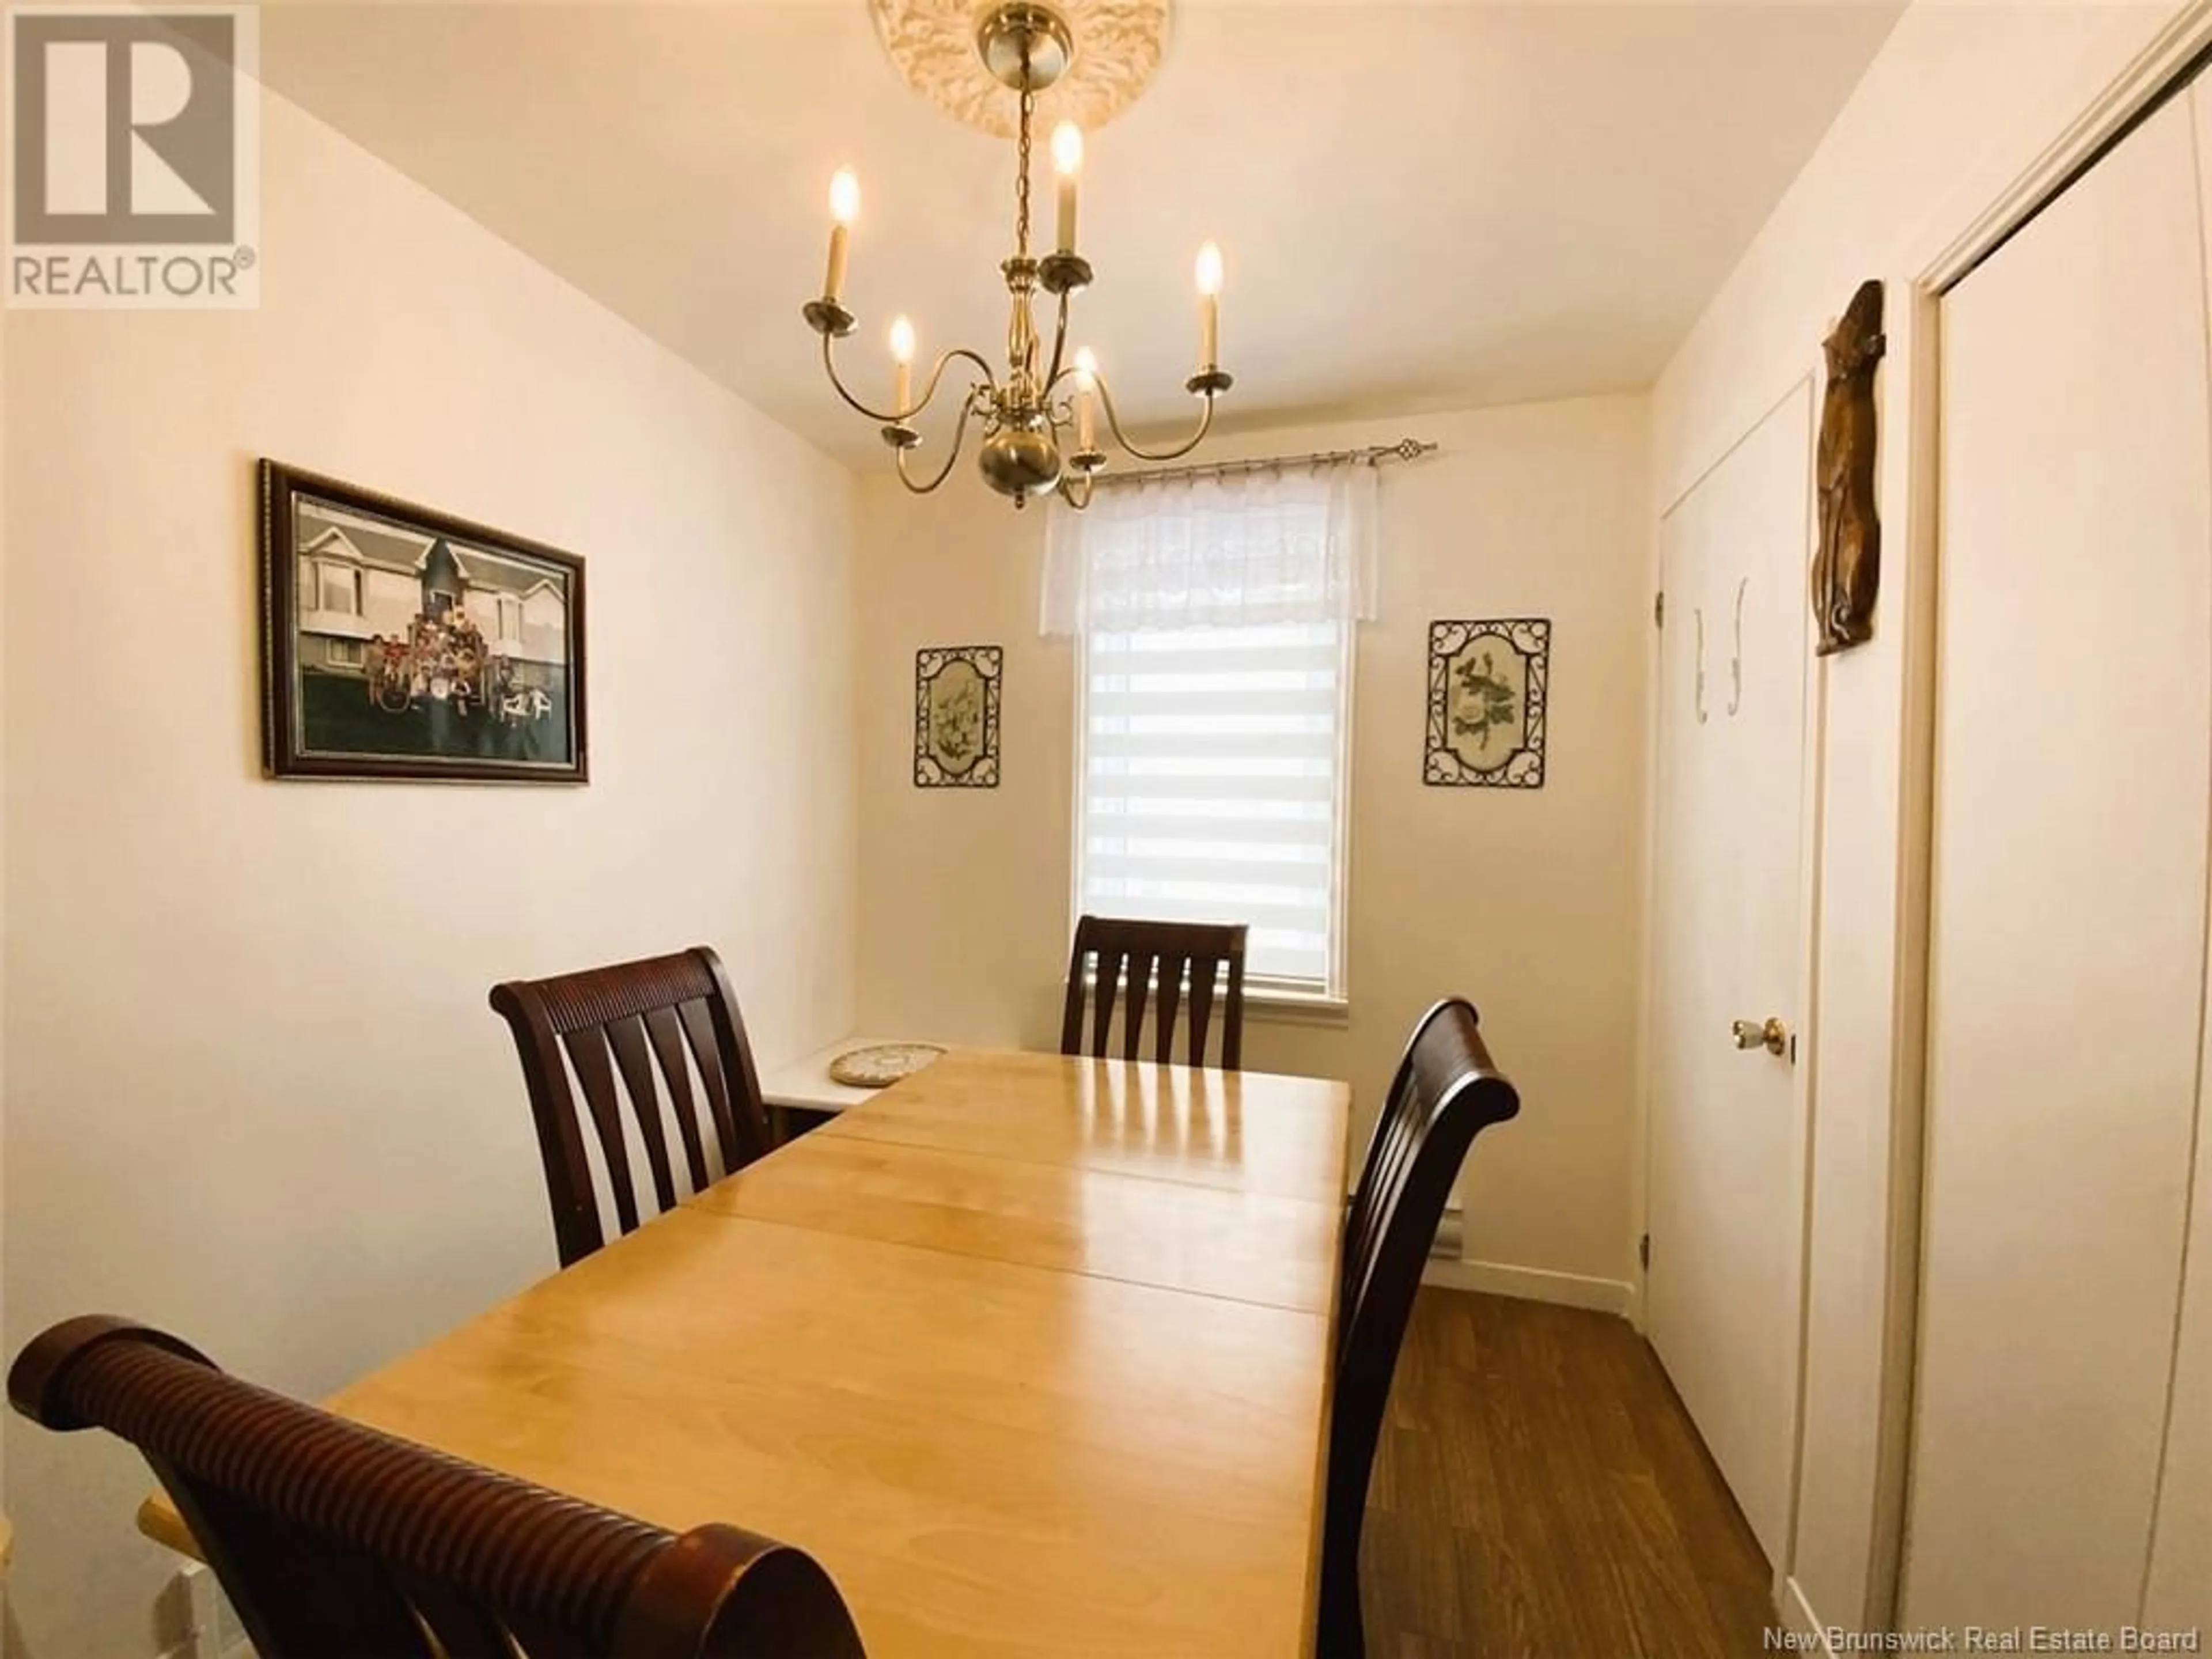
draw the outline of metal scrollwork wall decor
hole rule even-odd
[[[914,781],[917,787],[996,787],[1000,781],[1000,724],[1004,650],[996,645],[926,647],[916,653],[915,759]]]
[[[1429,635],[1427,714],[1423,781],[1431,786],[1539,788],[1544,781],[1551,623],[1548,619],[1432,620]]]
[[[1881,530],[1875,489],[1877,416],[1875,392],[1875,371],[1887,347],[1882,325],[1883,292],[1881,282],[1869,280],[1859,286],[1842,319],[1824,343],[1827,380],[1818,441],[1819,543],[1811,573],[1811,596],[1817,632],[1816,655],[1832,654],[1870,640],[1880,579]]]

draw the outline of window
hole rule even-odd
[[[319,607],[324,612],[358,617],[362,611],[360,569],[349,566],[329,562],[319,563]]]
[[[497,599],[497,637],[500,641],[513,644],[520,642],[523,635],[523,601],[518,597],[502,594]]]
[[[1372,468],[1161,480],[1102,490],[1085,512],[1054,507],[1040,605],[1042,630],[1080,640],[1073,893],[1078,913],[1248,924],[1247,978],[1251,988],[1340,1002],[1346,994],[1346,861],[1352,643],[1358,621],[1375,616]]]
[[[1084,639],[1077,859],[1077,909],[1099,915],[1249,923],[1248,974],[1254,987],[1334,998],[1343,995],[1343,865],[1351,629],[1344,623],[1313,623],[1091,634]]]
[[[366,659],[364,645],[361,641],[331,638],[325,641],[325,655],[328,665],[336,667],[359,668],[363,666]]]

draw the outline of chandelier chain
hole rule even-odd
[[[1035,91],[1025,89],[1020,94],[1018,170],[1016,185],[1017,204],[1017,256],[1028,258],[1030,227],[1030,180],[1032,147],[1032,121],[1036,103]]]

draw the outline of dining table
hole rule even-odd
[[[837,1582],[872,1659],[1284,1659],[1312,1652],[1351,1103],[1346,1085],[1326,1079],[959,1048],[597,1251],[343,1389],[325,1403],[340,1415],[674,1530],[726,1521],[808,1550]],[[198,1553],[173,1507],[157,1492],[140,1510],[141,1529],[173,1548]]]

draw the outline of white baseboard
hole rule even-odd
[[[1628,1314],[1636,1299],[1634,1289],[1628,1282],[1510,1265],[1431,1257],[1424,1270],[1423,1282],[1446,1288],[1472,1291],[1622,1315]]]
[[[1778,1611],[1784,1628],[1806,1640],[1806,1644],[1796,1650],[1820,1656],[1820,1659],[1836,1659],[1824,1628],[1812,1610],[1797,1580],[1793,1577],[1785,1578],[1780,1592]]]

